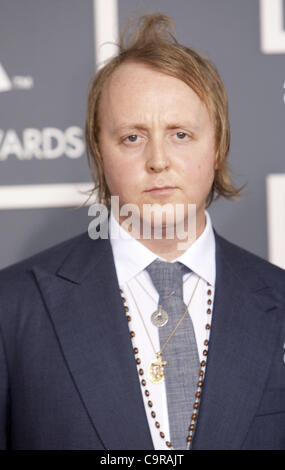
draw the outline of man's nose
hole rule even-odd
[[[158,173],[169,169],[170,161],[166,150],[163,142],[159,141],[153,141],[149,143],[147,154],[147,158],[146,163],[147,171],[153,173]]]

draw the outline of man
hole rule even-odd
[[[119,55],[102,68],[92,82],[89,96],[86,132],[90,166],[98,187],[99,200],[109,208],[110,235],[107,239],[96,237],[101,228],[68,241],[26,261],[2,271],[0,278],[0,314],[1,336],[0,374],[0,448],[8,449],[285,449],[285,366],[284,362],[285,322],[284,271],[229,243],[214,232],[206,208],[216,196],[235,197],[239,192],[230,182],[227,167],[229,136],[226,93],[218,73],[209,61],[175,41],[169,29],[170,19],[160,14],[143,17],[130,44],[122,47]],[[111,207],[115,196],[119,202],[116,210]],[[195,226],[195,240],[188,236]],[[194,219],[190,208],[196,207]]]

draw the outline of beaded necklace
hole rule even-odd
[[[205,328],[206,332],[206,336],[204,343],[205,348],[203,352],[203,359],[200,364],[200,369],[199,374],[193,407],[193,411],[190,424],[188,430],[188,434],[186,438],[186,450],[190,450],[192,443],[195,430],[197,424],[198,412],[200,404],[203,384],[204,382],[206,365],[208,354],[208,350],[210,333],[212,316],[212,304],[213,302],[211,297],[213,292],[210,283],[207,283],[207,296],[206,311],[209,319],[206,324]],[[132,341],[134,354],[138,370],[139,377],[141,385],[144,391],[145,396],[148,397],[148,407],[153,410],[151,412],[151,417],[156,420],[155,425],[158,430],[160,436],[165,442],[167,448],[174,450],[174,449],[170,441],[165,441],[165,433],[160,428],[160,424],[157,420],[156,412],[153,409],[153,403],[150,398],[150,393],[147,388],[147,383],[145,379],[145,373],[140,365],[142,360],[138,357],[139,351],[135,344],[135,333],[131,327],[131,317],[129,314],[129,308],[126,304],[126,298],[124,297],[124,293],[121,288],[120,291],[130,331],[130,336]]]

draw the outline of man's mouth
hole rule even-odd
[[[153,187],[145,191],[145,192],[153,194],[168,194],[172,192],[178,188],[171,186],[161,186],[159,187]]]

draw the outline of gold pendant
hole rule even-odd
[[[164,372],[164,367],[167,363],[168,362],[162,360],[162,358],[161,353],[156,353],[156,361],[153,362],[149,365],[148,370],[148,377],[152,383],[159,383],[163,381],[165,377]]]

